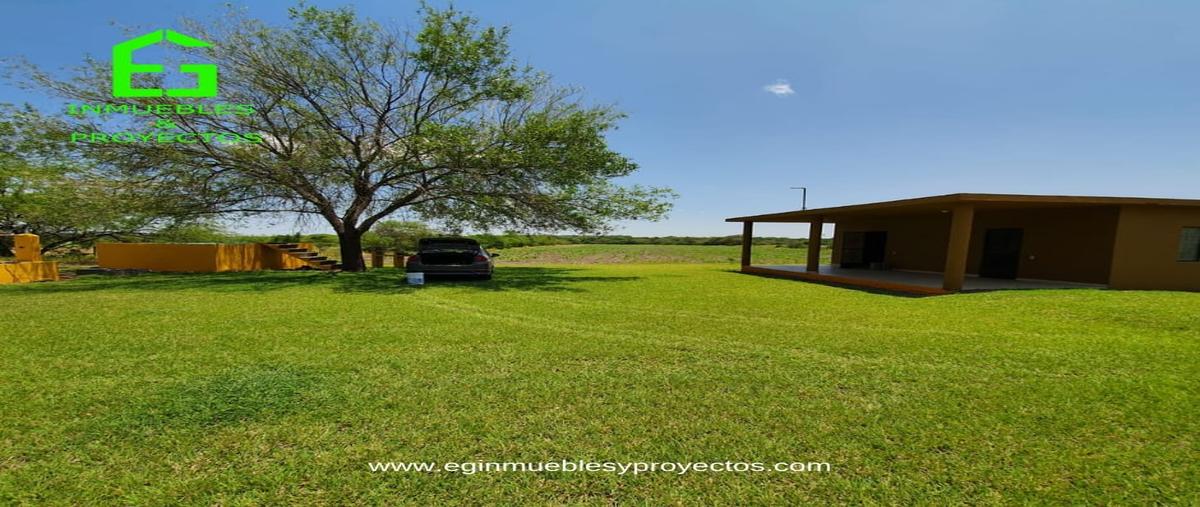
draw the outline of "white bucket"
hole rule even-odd
[[[425,278],[423,272],[412,272],[406,273],[407,283],[410,285],[424,285]]]

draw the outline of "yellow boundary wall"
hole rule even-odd
[[[51,262],[37,261],[30,262],[0,263],[0,284],[27,283],[41,281],[55,281],[59,279],[58,262]]]
[[[263,244],[223,244],[207,243],[185,244],[149,243],[102,243],[96,245],[97,262],[100,267],[112,269],[137,269],[167,272],[213,272],[299,269],[307,265],[304,261],[285,254],[280,250]],[[300,247],[314,249],[313,244],[301,243]]]
[[[14,254],[17,260],[13,262],[6,262],[0,263],[0,284],[6,284],[25,283],[41,281],[54,281],[59,279],[58,262],[43,262],[40,247],[40,239],[37,235],[29,234],[12,234]]]

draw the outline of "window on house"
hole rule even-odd
[[[1195,262],[1200,261],[1200,227],[1186,227],[1182,229],[1180,240],[1178,260],[1182,262]]]

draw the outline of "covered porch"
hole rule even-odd
[[[975,194],[954,194],[942,196],[731,218],[726,221],[742,223],[741,272],[920,295],[946,294],[961,291],[1067,288],[1106,288],[1112,261],[1112,246],[1120,203],[1101,198],[1085,198]],[[754,223],[808,223],[808,251],[804,265],[752,265]],[[835,224],[832,264],[821,264],[822,231],[826,224]]]

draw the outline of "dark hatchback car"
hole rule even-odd
[[[468,276],[491,280],[494,268],[493,254],[489,254],[476,240],[468,238],[450,237],[420,239],[417,253],[409,257],[406,264],[406,272],[422,272],[429,276]]]

